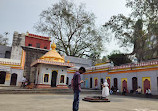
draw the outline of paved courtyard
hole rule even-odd
[[[0,94],[0,111],[72,111],[72,105],[73,95],[65,95],[47,94]],[[111,102],[93,103],[87,102],[80,100],[80,110],[78,111],[158,111],[158,101],[157,99],[139,98],[132,97],[120,96],[113,95],[108,98],[112,101]],[[81,94],[81,99],[86,96],[88,95],[86,94]]]

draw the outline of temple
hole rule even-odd
[[[66,84],[67,72],[67,68],[69,68],[75,66],[71,63],[67,62],[66,63],[63,57],[61,57],[59,53],[55,50],[56,46],[54,42],[51,46],[52,50],[51,50],[37,60],[32,63],[31,66],[37,67],[37,72],[35,72],[36,74],[35,84],[37,85],[37,88],[48,88],[55,87],[65,89],[63,88],[68,88]]]
[[[26,76],[27,80],[29,80],[32,84],[38,86],[35,88],[61,88],[65,89],[69,85],[74,73],[78,70],[80,66],[84,66],[86,68],[87,72],[80,77],[86,82],[82,86],[82,88],[93,89],[101,89],[101,85],[106,78],[110,88],[113,86],[121,92],[125,86],[128,93],[134,92],[140,85],[143,91],[142,93],[145,93],[145,90],[149,88],[151,89],[152,94],[158,94],[158,60],[156,59],[139,63],[133,63],[120,66],[114,66],[110,63],[100,64],[101,65],[92,66],[92,60],[75,57],[67,56],[63,57],[56,51],[56,47],[55,43],[50,45],[50,37],[48,37],[32,34],[28,32],[20,34],[18,32],[14,32],[13,38],[13,42],[11,47],[5,46],[0,46],[0,86],[20,86],[21,82],[23,76]],[[50,51],[50,46],[51,46],[51,50]]]

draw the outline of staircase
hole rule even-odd
[[[73,93],[72,89],[52,89],[54,88],[50,89],[27,89],[16,87],[0,87],[0,94],[73,94]],[[96,90],[82,89],[81,93],[84,94],[101,94],[101,90]]]

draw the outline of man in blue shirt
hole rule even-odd
[[[74,76],[73,77],[73,81],[72,79],[73,85],[72,86],[74,93],[73,109],[73,111],[78,111],[79,107],[79,95],[81,91],[81,83],[85,82],[82,80],[81,81],[81,76],[80,75],[86,72],[85,68],[84,67],[80,67],[79,71],[75,72]]]

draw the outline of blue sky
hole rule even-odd
[[[0,34],[4,34],[5,32],[9,32],[9,36],[8,34],[10,45],[12,42],[13,32],[16,31],[17,31],[20,33],[26,33],[27,31],[31,33],[38,34],[33,27],[35,23],[39,20],[39,15],[42,11],[42,10],[46,9],[51,6],[51,4],[58,2],[60,0],[0,0]],[[130,10],[125,7],[126,0],[71,0],[76,4],[85,3],[86,5],[86,10],[94,13],[96,17],[96,24],[98,27],[102,25],[109,20],[112,15],[116,15],[120,13],[127,15],[130,13]],[[120,50],[123,52],[125,52],[125,50],[118,47],[117,42],[115,41],[111,41],[111,42],[107,44],[108,43],[104,44],[104,45],[107,50],[107,52],[102,54],[108,55],[112,50]],[[129,48],[131,52],[131,50],[133,48]]]

